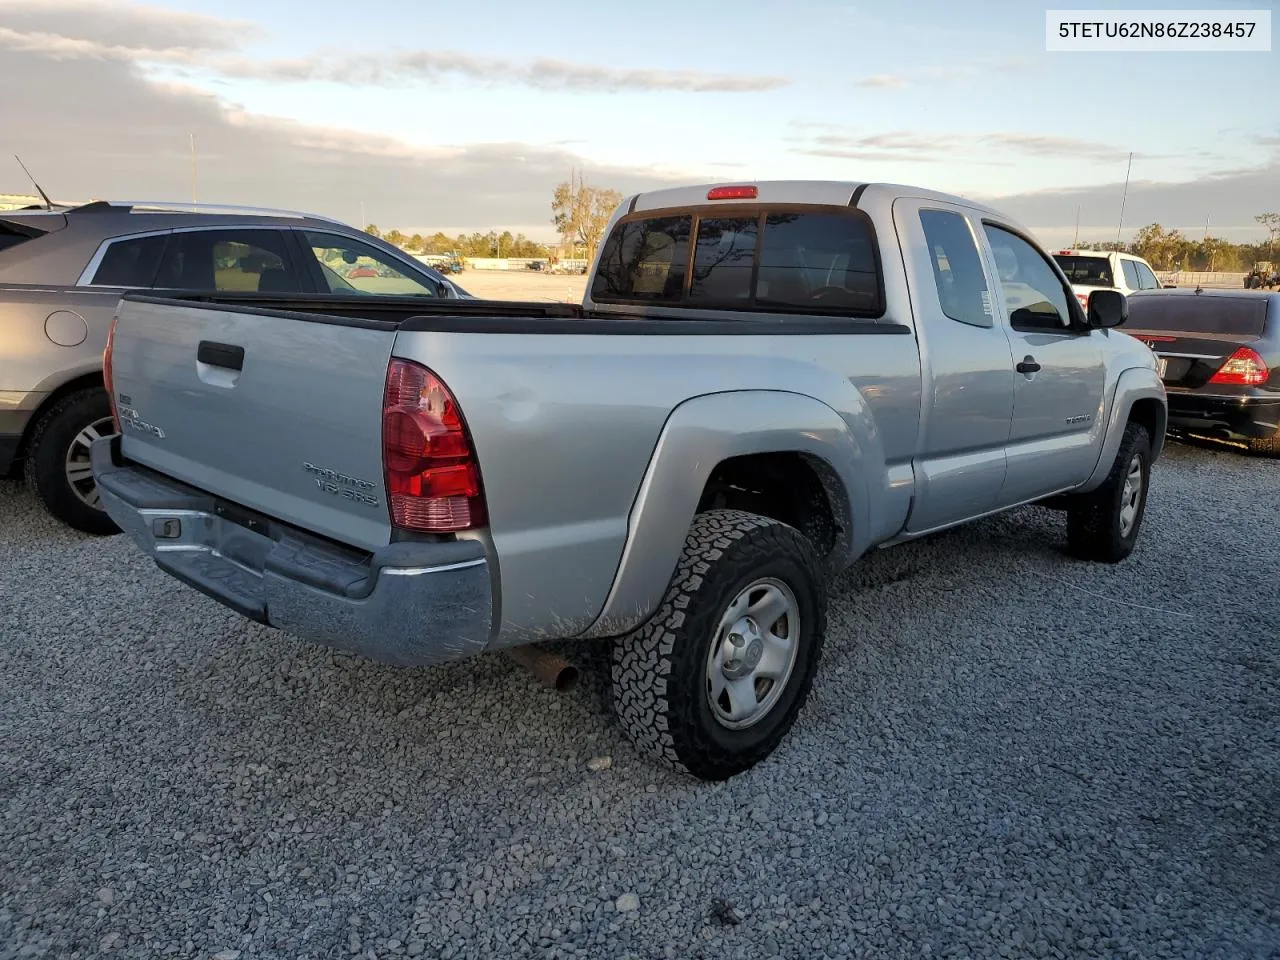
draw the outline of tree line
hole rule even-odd
[[[441,231],[427,237],[417,233],[408,235],[394,228],[384,233],[375,225],[371,224],[365,227],[365,232],[382,239],[412,254],[433,255],[457,254],[469,258],[546,258],[552,254],[546,245],[530,240],[522,233],[513,235],[510,231],[466,234],[450,237]]]
[[[1267,239],[1254,243],[1231,243],[1223,239],[1207,236],[1197,240],[1186,236],[1177,229],[1167,229],[1157,223],[1144,226],[1130,243],[1103,242],[1097,243],[1081,242],[1079,248],[1133,253],[1146,260],[1157,270],[1167,271],[1248,272],[1256,262],[1276,262],[1280,252],[1280,213],[1259,214],[1255,219],[1268,233]]]

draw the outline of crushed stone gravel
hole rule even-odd
[[[578,690],[558,696],[497,655],[438,669],[390,669],[305,644],[246,621],[161,573],[122,538],[87,539],[48,520],[17,482],[0,483],[0,958],[257,958],[526,957],[654,958],[1189,957],[1225,960],[1280,958],[1280,463],[1174,444],[1157,466],[1141,544],[1131,560],[1111,568],[1068,561],[1062,515],[1030,508],[868,557],[834,584],[828,644],[809,705],[774,757],[727,784],[704,784],[670,774],[635,757],[606,710],[602,648],[573,648],[587,673]]]

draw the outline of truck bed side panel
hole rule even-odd
[[[403,332],[393,353],[434,369],[458,398],[474,440],[484,483],[500,582],[501,624],[497,645],[584,632],[604,608],[626,542],[628,518],[665,422],[676,407],[694,397],[731,391],[804,391],[851,421],[863,422],[870,407],[881,457],[855,467],[871,473],[869,485],[885,490],[894,464],[908,470],[918,430],[920,393],[918,353],[911,333],[732,336],[616,335],[602,322],[599,334],[545,335]],[[690,462],[687,483],[699,487],[713,463]],[[758,426],[744,418],[737,428],[747,436]]]

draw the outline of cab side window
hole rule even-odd
[[[1160,289],[1161,285],[1158,279],[1148,267],[1142,263],[1135,263],[1140,282],[1139,289]]]
[[[940,210],[921,210],[920,218],[942,311],[948,317],[959,322],[980,327],[993,327],[991,299],[976,242],[965,218],[957,213]]]
[[[1022,332],[1069,333],[1072,315],[1066,290],[1042,253],[1024,239],[1008,230],[991,224],[984,224],[984,230],[992,251],[1011,328]]]

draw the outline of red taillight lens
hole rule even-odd
[[[1083,294],[1077,293],[1076,296],[1077,300],[1080,302],[1081,306],[1087,310],[1088,306],[1089,298],[1089,294]]]
[[[758,188],[754,185],[736,185],[732,186],[722,186],[711,188],[707,195],[707,200],[748,199],[756,199],[758,195]]]
[[[114,429],[116,433],[120,433],[120,425],[115,396],[112,365],[114,342],[118,318],[113,316],[108,332],[103,358],[103,370],[104,384],[109,400]]]
[[[1220,369],[1210,380],[1209,384],[1250,386],[1263,384],[1269,379],[1270,371],[1260,355],[1249,347],[1241,347],[1229,357]]]
[[[424,366],[408,361],[392,358],[387,374],[383,415],[384,468],[393,524],[400,528],[425,532],[451,532],[483,526],[487,517],[478,467],[470,439],[456,402],[446,386]]]

